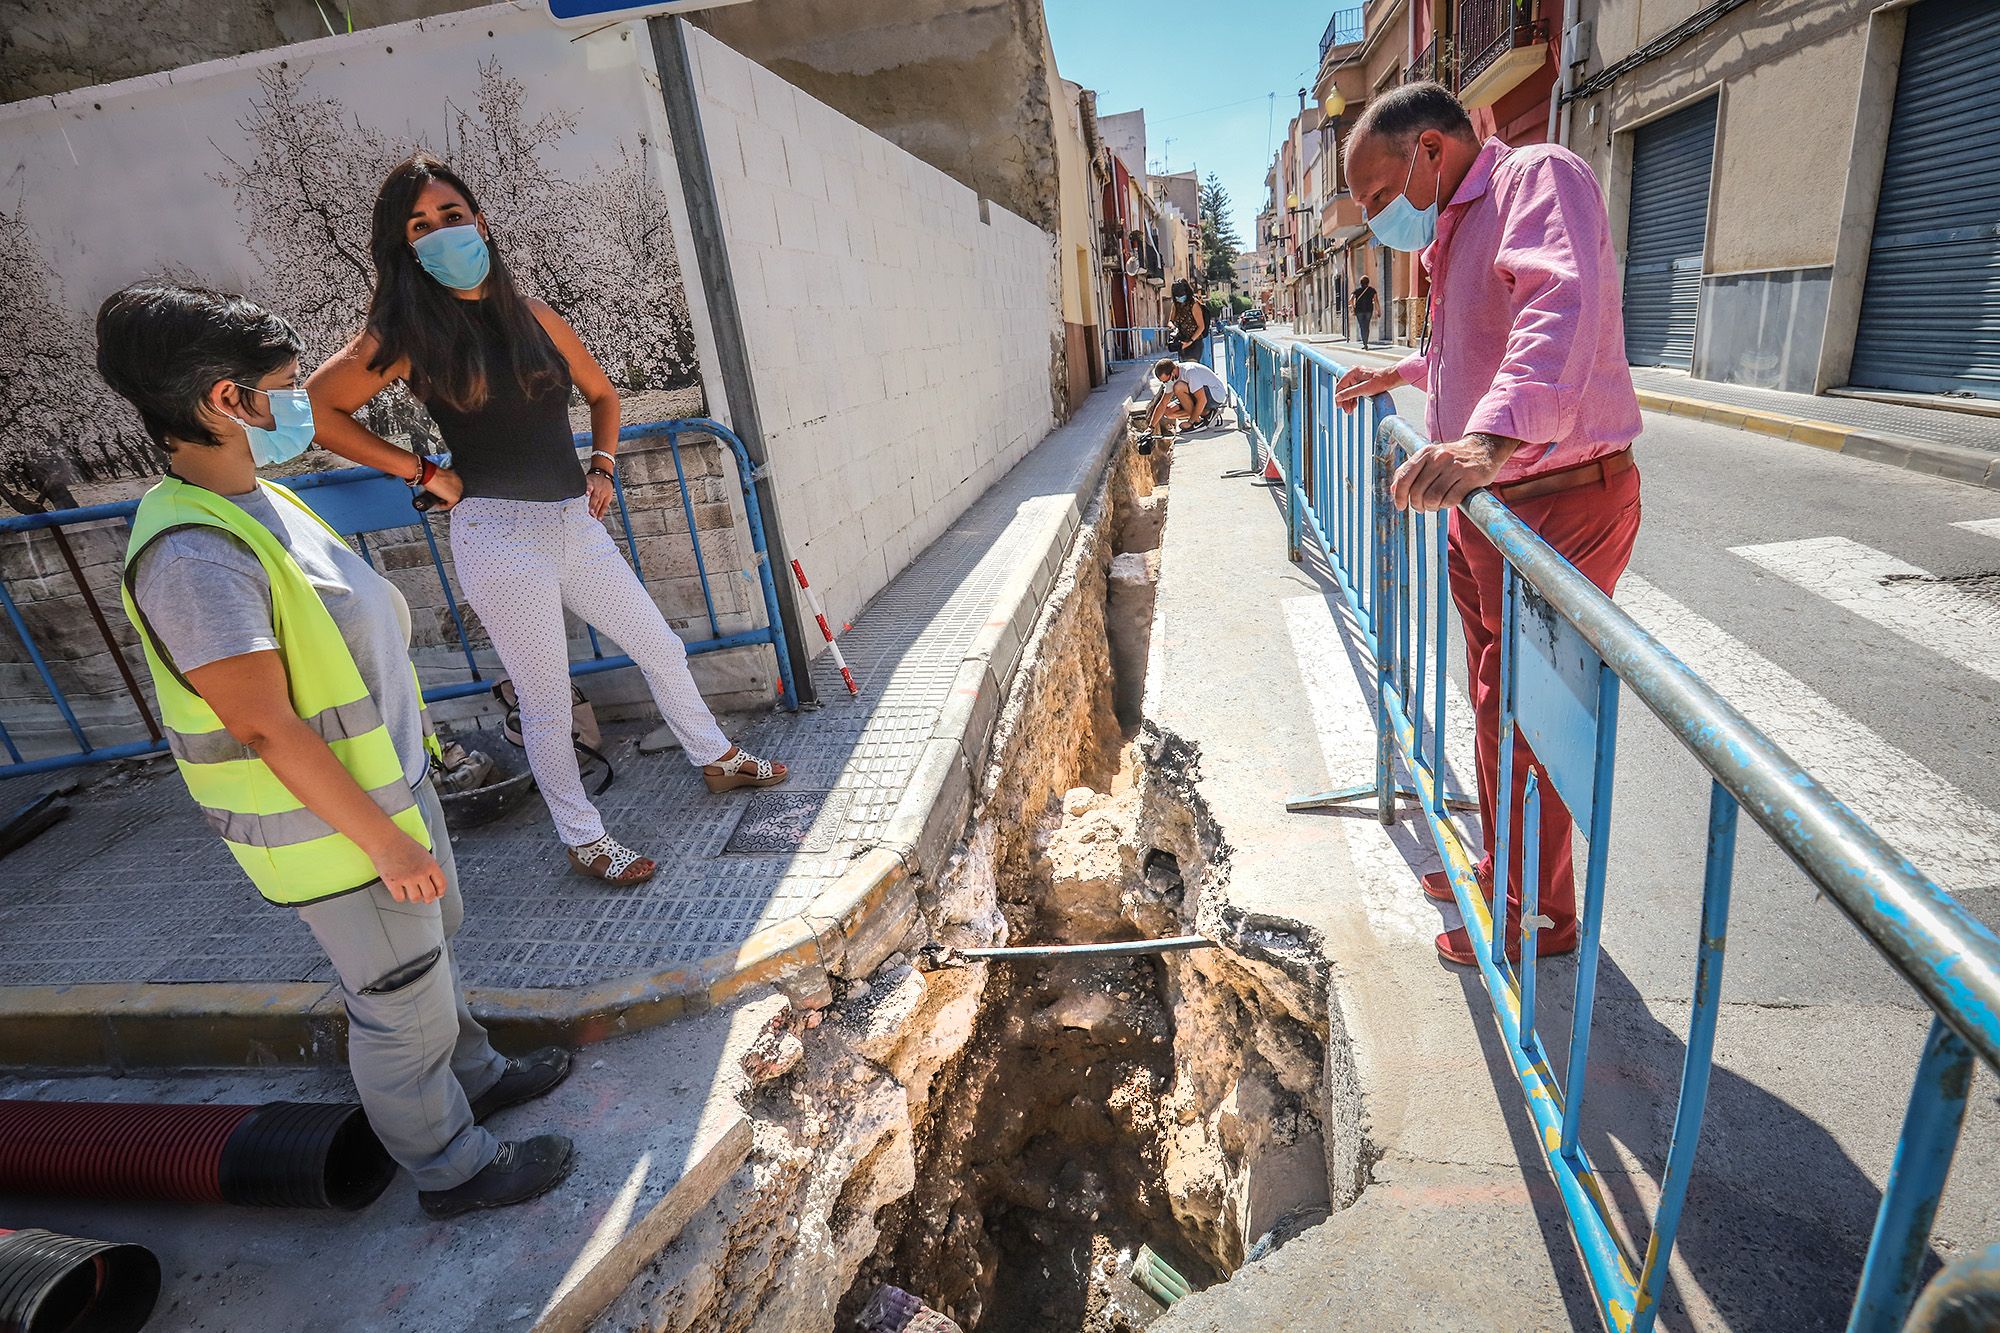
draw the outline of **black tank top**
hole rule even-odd
[[[476,411],[461,412],[431,398],[422,398],[452,454],[452,468],[463,481],[464,497],[549,502],[565,501],[586,493],[585,472],[577,457],[567,411],[572,380],[558,352],[557,363],[563,368],[559,383],[534,398],[524,394],[516,381],[500,327],[488,302],[481,300],[471,322],[479,340],[488,386],[488,401]],[[534,334],[556,350],[538,325]]]

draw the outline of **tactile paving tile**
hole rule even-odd
[[[822,706],[793,715],[772,713],[735,730],[740,744],[787,763],[794,775],[787,787],[711,795],[679,750],[646,757],[635,749],[650,723],[606,726],[616,781],[597,801],[610,831],[662,865],[653,882],[620,890],[571,872],[542,802],[532,799],[498,822],[458,832],[453,840],[466,916],[452,949],[466,984],[492,987],[573,987],[686,965],[736,947],[757,930],[800,914],[880,834],[900,799],[965,659],[1022,566],[1045,555],[1037,524],[1015,522],[1025,507],[1072,491],[1083,450],[1035,453],[969,510],[867,607],[841,641],[862,688],[851,698],[826,654],[811,671]],[[295,913],[263,903],[203,823],[171,766],[160,762],[139,773],[83,769],[70,820],[0,862],[0,985],[332,980],[330,967]],[[54,782],[45,778],[0,783],[0,808],[13,808]],[[522,756],[496,739],[479,743],[513,766]]]

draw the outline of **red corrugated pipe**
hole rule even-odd
[[[361,1208],[379,1196],[396,1170],[357,1105],[275,1102],[260,1106],[50,1102],[0,1100],[0,1193],[347,1209]]]
[[[38,1229],[0,1230],[0,1333],[138,1333],[152,1313],[160,1288],[160,1268],[156,1258],[146,1247],[70,1237]]]

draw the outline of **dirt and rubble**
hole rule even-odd
[[[922,919],[900,951],[867,977],[803,977],[746,1059],[756,1146],[747,1163],[598,1321],[601,1330],[850,1329],[884,1285],[904,1289],[965,1330],[1120,1330],[1146,1326],[1165,1308],[1128,1274],[1141,1249],[1199,1289],[1325,1215],[1327,1205],[1325,980],[1307,943],[1202,909],[1202,886],[1226,876],[1228,856],[1192,793],[1197,754],[1140,724],[1140,700],[1169,456],[1122,450],[1044,611],[1000,718],[965,839],[942,875],[921,885]],[[1128,958],[975,961],[935,967],[940,948],[1142,940],[1201,931],[1226,947]]]

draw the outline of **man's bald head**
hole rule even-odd
[[[1412,204],[1420,209],[1450,197],[1481,147],[1466,109],[1447,89],[1435,82],[1418,82],[1397,87],[1369,102],[1348,134],[1343,151],[1350,192],[1370,218],[1408,187]]]
[[[1469,114],[1455,96],[1439,83],[1427,81],[1401,85],[1371,100],[1348,133],[1344,150],[1349,160],[1365,140],[1374,140],[1378,149],[1402,157],[1409,157],[1414,140],[1425,130],[1435,130],[1473,144],[1478,142]]]

